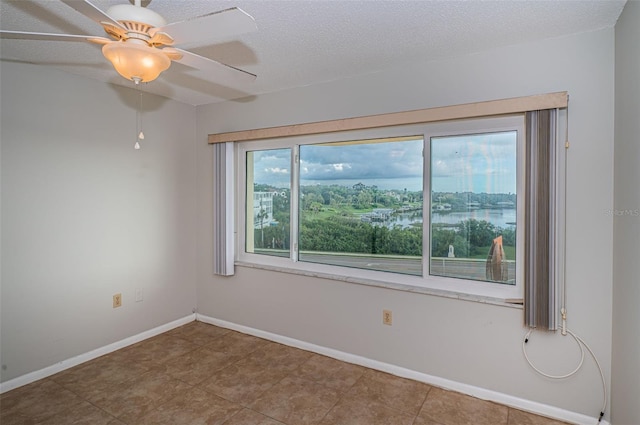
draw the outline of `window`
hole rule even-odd
[[[523,218],[522,191],[524,120],[522,115],[333,133],[237,143],[237,179],[244,196],[238,197],[244,204],[239,206],[239,243],[238,257],[240,261],[299,270],[305,273],[327,274],[342,279],[372,281],[503,298],[522,298],[522,229]]]
[[[246,252],[267,255],[286,257],[290,257],[290,210],[291,188],[291,149],[254,150],[246,153],[246,165],[244,169],[246,177],[246,218],[245,245]]]
[[[299,222],[299,261],[327,264],[356,268],[418,275],[422,274],[422,243],[423,177],[423,136],[390,139],[362,140],[301,145],[299,149],[300,174],[298,218]]]
[[[430,143],[430,160],[431,204],[430,213],[431,235],[430,274],[435,275],[489,281],[512,285],[516,283],[516,262],[517,245],[516,230],[518,222],[517,205],[517,157],[518,131],[505,131],[432,137]]]

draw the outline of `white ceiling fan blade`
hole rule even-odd
[[[170,54],[176,52],[183,56],[178,59],[171,58],[175,61],[182,64],[211,74],[212,80],[222,85],[245,85],[251,83],[256,79],[256,75],[202,56],[196,54],[188,51],[172,48],[166,48],[162,50]]]
[[[49,33],[25,32],[19,31],[10,31],[0,30],[0,38],[5,39],[20,39],[33,40],[56,41],[89,41],[101,44],[111,43],[109,42],[113,41],[103,37],[85,35],[53,34]]]
[[[228,37],[258,30],[257,26],[253,17],[242,10],[238,8],[231,8],[225,10],[166,25],[162,27],[153,28],[150,32],[152,35],[156,32],[162,31],[170,35],[174,40],[176,44],[185,44],[195,42],[206,42],[212,40],[220,40]]]
[[[109,16],[109,15],[87,0],[61,0],[61,1],[77,11],[98,23],[104,22],[108,22],[116,26],[126,30],[124,26],[116,20]]]

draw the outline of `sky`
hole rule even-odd
[[[300,146],[300,167],[301,185],[322,184],[338,184],[350,186],[360,182],[368,186],[375,185],[382,189],[395,189],[421,192],[423,184],[423,139],[419,138],[405,141],[372,143],[304,145]],[[433,192],[516,193],[516,132],[506,132],[481,135],[453,136],[433,138],[431,142],[432,164],[431,171]],[[290,187],[290,149],[254,151],[254,179],[256,183],[270,184],[279,187]]]
[[[512,193],[516,193],[516,149],[517,143],[515,131],[507,132],[472,135],[431,138],[431,149],[432,165],[431,169],[432,181],[432,190],[436,192]]]

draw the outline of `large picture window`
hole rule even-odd
[[[243,191],[239,232],[241,244],[237,257],[241,261],[297,269],[307,273],[330,274],[342,279],[376,281],[506,298],[522,297],[521,271],[523,207],[521,198],[523,165],[523,115],[505,117],[397,127],[238,143],[238,181]]]
[[[364,140],[302,145],[299,150],[300,171],[299,204],[299,261],[310,262],[365,269],[418,275],[422,275],[423,209],[423,137],[419,136],[391,139]]]

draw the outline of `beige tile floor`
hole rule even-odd
[[[347,363],[298,349],[199,322],[192,323],[9,392],[0,396],[0,421],[1,425],[30,424],[62,425],[75,424],[100,425],[104,424],[237,425],[465,425],[558,425],[562,423],[507,407]]]

